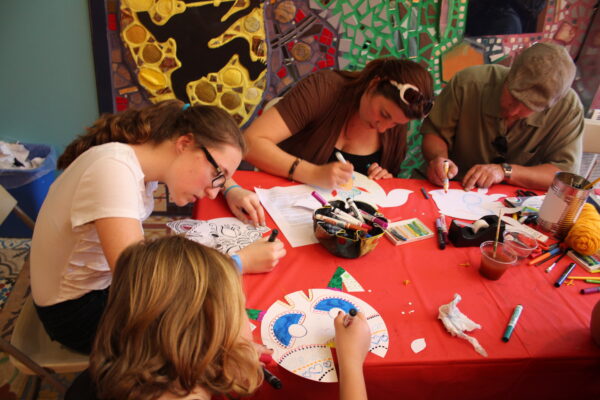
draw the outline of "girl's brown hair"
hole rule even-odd
[[[213,394],[236,393],[243,396],[251,393],[262,383],[262,373],[256,351],[250,342],[240,336],[246,319],[244,306],[245,302],[239,275],[231,259],[212,249],[178,236],[171,236],[149,242],[132,245],[123,252],[117,262],[107,306],[99,326],[90,360],[90,372],[101,399],[155,399],[167,392],[184,397],[200,386]]]
[[[293,137],[287,140],[283,148],[299,157],[318,164],[323,164],[327,162],[333,151],[340,132],[344,129],[351,116],[358,111],[362,94],[370,90],[375,94],[379,94],[394,102],[398,105],[408,118],[415,119],[425,118],[423,107],[426,102],[433,99],[433,80],[428,71],[422,66],[410,60],[388,57],[373,60],[367,64],[365,68],[360,71],[336,71],[348,81],[340,92],[332,108],[326,113],[321,121],[315,121],[314,125],[320,128],[298,138]],[[382,151],[381,166],[394,175],[398,174],[406,152],[407,126],[401,126],[393,128],[397,133],[386,132],[382,137]],[[391,80],[401,84],[412,84],[418,88],[425,101],[409,106],[401,100],[398,88],[391,84]],[[329,135],[319,135],[318,132],[333,132]],[[377,79],[376,85],[372,87],[368,86]],[[292,151],[297,147],[300,151]],[[301,137],[301,143],[296,143]]]
[[[245,152],[246,147],[241,133],[233,118],[226,112],[219,108],[212,106],[197,105],[186,108],[180,100],[168,100],[140,109],[129,109],[117,114],[104,114],[82,135],[69,144],[58,160],[57,165],[59,169],[64,169],[80,155],[91,147],[110,142],[119,142],[129,144],[140,144],[148,142],[156,144],[191,133],[194,137],[197,146],[233,145]]]

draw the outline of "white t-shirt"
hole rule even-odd
[[[144,183],[144,175],[134,151],[129,145],[118,143],[108,143],[91,148],[79,156],[53,183],[43,204],[36,222],[31,249],[31,283],[33,299],[39,306],[47,306],[77,298],[93,290],[101,290],[110,286],[112,275],[107,261],[103,253],[93,220],[110,217],[121,217],[138,219],[142,230],[141,222],[149,216],[153,208],[153,192],[157,186],[157,182]]]

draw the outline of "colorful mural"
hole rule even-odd
[[[470,65],[486,63],[510,64],[517,51],[539,40],[551,40],[565,45],[573,57],[581,50],[596,0],[549,0],[543,14],[542,31],[537,33],[464,38],[468,1],[461,0],[223,0],[188,2],[176,0],[106,0],[109,43],[111,57],[114,104],[116,110],[169,98],[178,98],[186,102],[218,105],[229,111],[241,126],[248,124],[269,100],[282,95],[296,82],[316,70],[326,68],[353,70],[361,69],[372,59],[387,56],[410,58],[426,66],[433,75],[437,92],[459,70]],[[422,164],[417,122],[410,128],[408,157],[404,160],[402,177],[407,175]]]

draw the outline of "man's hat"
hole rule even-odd
[[[515,59],[506,80],[508,91],[518,100],[534,111],[539,112],[552,106],[566,94],[574,80],[576,69],[572,59],[564,47],[551,43],[543,42],[537,43],[521,52]]]

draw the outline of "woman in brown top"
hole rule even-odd
[[[411,61],[394,58],[381,58],[370,62],[363,70],[354,72],[327,70],[317,72],[303,79],[272,108],[266,111],[249,126],[245,133],[249,148],[246,159],[260,169],[276,175],[325,188],[337,187],[350,180],[353,169],[373,179],[389,178],[398,174],[406,152],[407,123],[411,120],[424,118],[432,108],[433,84],[430,74],[421,66]],[[348,163],[337,161],[334,154],[340,151]]]

